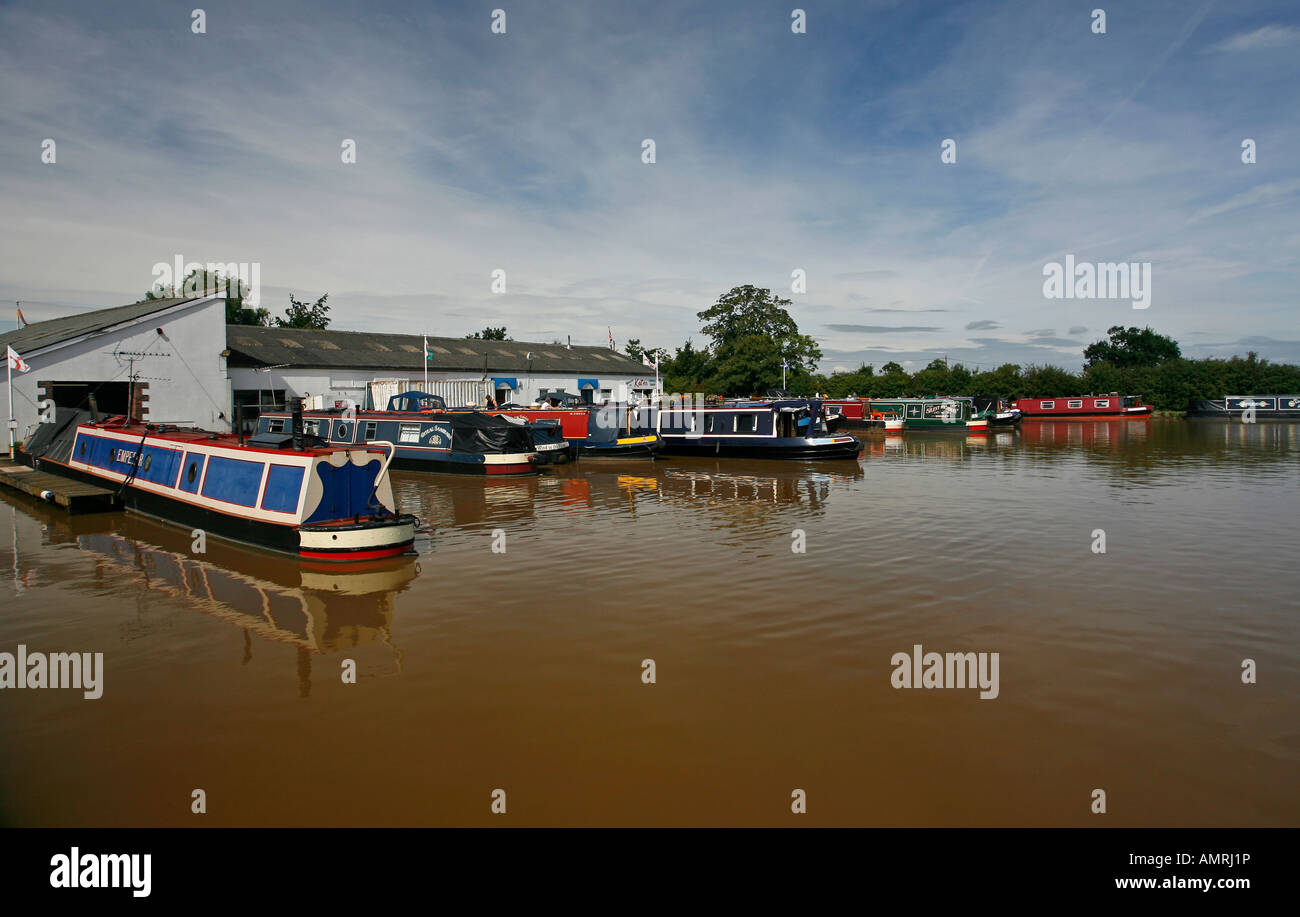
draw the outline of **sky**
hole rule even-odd
[[[504,324],[516,340],[659,345],[704,344],[697,315],[733,286],[753,283],[791,299],[790,314],[824,351],[823,372],[895,360],[917,370],[938,356],[987,369],[1005,362],[1080,366],[1082,349],[1113,325],[1147,325],[1178,340],[1189,357],[1246,353],[1300,364],[1300,117],[1300,4],[1256,2],[1128,2],[1107,7],[1104,34],[1091,11],[1104,2],[804,2],[806,32],[793,32],[792,3],[437,2],[177,3],[0,0],[0,302],[21,300],[29,322],[141,299],[157,262],[259,262],[262,304],[279,315],[289,300],[329,295],[333,328],[457,335]],[[1118,298],[1047,299],[1044,265],[1073,261],[1151,263],[1149,308]],[[195,34],[191,9],[202,3],[205,33]],[[492,32],[494,7],[505,10],[505,34]],[[343,162],[343,141],[355,140],[355,162]],[[1254,140],[1255,162],[1242,162],[1244,140]],[[42,162],[44,140],[54,140],[55,162]],[[505,292],[493,292],[493,271],[504,271]],[[12,326],[12,308],[0,308],[0,330]],[[645,140],[654,140],[654,163],[642,161]]]

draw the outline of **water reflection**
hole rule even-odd
[[[15,589],[20,592],[38,583],[63,582],[96,595],[142,588],[148,595],[163,596],[244,630],[243,664],[253,660],[254,637],[295,645],[299,650],[297,662],[301,694],[310,693],[311,655],[353,650],[367,644],[381,644],[389,650],[388,670],[400,671],[400,654],[392,644],[390,629],[395,596],[406,588],[421,570],[417,558],[407,556],[368,564],[309,566],[298,561],[214,540],[208,540],[206,554],[194,555],[189,532],[127,514],[69,516],[37,503],[21,509],[11,503],[11,571]],[[19,514],[32,515],[39,523],[42,546],[73,545],[96,562],[89,575],[71,575],[76,556],[57,552],[24,552],[19,533]],[[131,639],[152,635],[156,627],[138,621],[127,635]]]

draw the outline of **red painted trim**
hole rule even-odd
[[[397,546],[361,552],[323,552],[300,549],[299,556],[304,558],[346,561],[375,559],[396,556],[407,552],[411,546],[409,542]]]
[[[486,474],[491,475],[528,474],[536,471],[536,466],[531,463],[523,463],[521,464],[500,464],[496,465],[486,464],[484,466]]]

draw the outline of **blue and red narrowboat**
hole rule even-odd
[[[301,433],[256,436],[243,443],[242,437],[168,425],[133,423],[119,416],[102,422],[67,423],[33,438],[27,459],[38,469],[116,490],[128,510],[234,541],[291,554],[308,561],[351,562],[393,557],[412,551],[417,518],[397,511],[387,471],[393,456],[391,445],[344,449],[310,447]]]
[[[1153,409],[1151,405],[1140,404],[1137,396],[1120,396],[1112,394],[1100,396],[1073,396],[1050,398],[1022,398],[1012,402],[1011,408],[1019,410],[1024,419],[1068,419],[1072,417],[1136,417],[1149,416]]]

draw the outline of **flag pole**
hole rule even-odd
[[[429,355],[427,339],[427,335],[422,336],[423,342],[424,385],[424,391],[428,393],[428,369]]]
[[[15,431],[16,423],[13,416],[12,383],[13,363],[7,356],[6,360],[8,379],[8,426],[9,448],[9,457],[11,461],[15,461]]]

